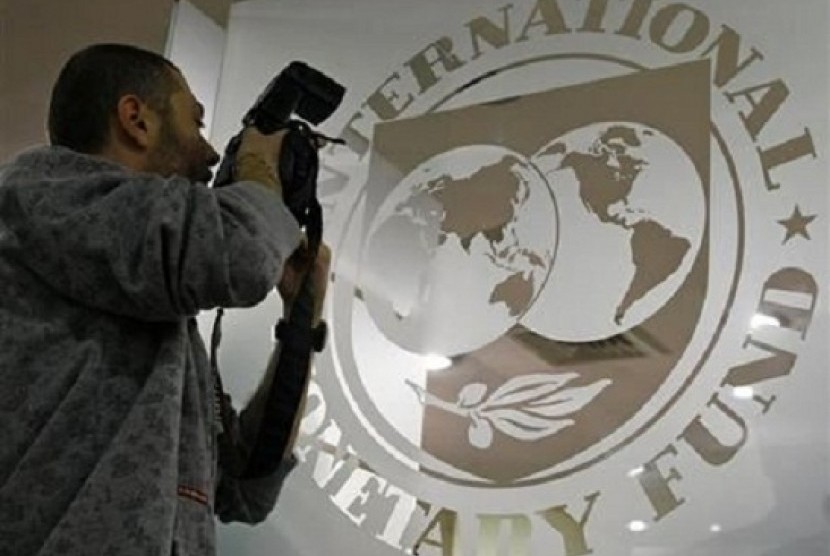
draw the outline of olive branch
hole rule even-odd
[[[566,384],[578,376],[575,372],[557,375],[533,374],[512,378],[488,395],[488,386],[481,383],[469,383],[461,389],[455,402],[448,402],[428,392],[408,379],[406,382],[414,391],[423,405],[437,408],[470,420],[468,437],[471,444],[480,449],[490,448],[493,441],[494,429],[510,437],[524,441],[534,441],[555,434],[574,423],[573,419],[565,418],[581,409],[595,398],[611,383],[611,379],[604,379],[585,386],[565,388]]]

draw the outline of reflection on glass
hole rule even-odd
[[[746,400],[753,399],[754,395],[754,389],[750,386],[741,386],[733,388],[732,393],[733,397],[737,399],[741,399]]]
[[[635,478],[641,475],[644,471],[644,467],[640,466],[629,471],[628,473],[628,477],[633,478]]]
[[[780,321],[775,317],[759,313],[756,313],[752,318],[750,324],[751,328],[755,329],[764,326],[769,326],[780,327],[781,325]]]
[[[449,368],[452,364],[452,360],[442,355],[434,354],[424,355],[422,359],[424,369],[428,371],[437,371]]]

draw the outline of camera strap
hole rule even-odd
[[[242,478],[256,478],[265,477],[276,471],[284,457],[292,438],[295,421],[302,410],[302,403],[309,376],[312,352],[321,350],[325,339],[325,326],[322,322],[318,327],[313,328],[314,299],[309,272],[304,280],[301,293],[294,302],[287,320],[280,320],[275,327],[274,334],[279,343],[279,355],[255,439]]]
[[[307,124],[298,120],[290,120],[287,124],[287,131],[280,154],[278,173],[283,187],[283,199],[288,209],[305,231],[311,255],[316,257],[317,249],[322,239],[322,211],[317,194],[317,179],[319,168],[319,148],[327,143],[342,143],[342,139],[330,138],[311,130]]]
[[[252,417],[244,411],[239,417],[240,427],[234,417],[229,397],[223,391],[217,358],[218,346],[221,339],[221,319],[224,311],[218,310],[212,335],[211,364],[214,376],[218,442],[223,472],[234,477],[246,479],[264,477],[276,471],[282,460],[291,438],[296,417],[301,408],[309,373],[312,352],[322,350],[325,344],[326,328],[323,322],[313,328],[314,299],[310,275],[307,274],[287,319],[278,321],[274,329],[275,338],[280,342],[277,360],[272,359],[266,372],[271,381],[267,388],[267,396],[256,427],[245,427],[246,421]],[[249,433],[251,428],[257,432],[249,438],[243,438],[243,430]]]

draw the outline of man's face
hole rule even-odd
[[[156,140],[148,155],[150,170],[165,176],[178,175],[195,182],[208,182],[213,178],[210,168],[218,162],[220,158],[218,154],[202,135],[204,108],[195,98],[181,74],[171,70],[173,78],[177,85],[169,99],[168,107],[160,113],[160,126]]]

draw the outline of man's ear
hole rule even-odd
[[[149,148],[155,135],[158,117],[148,105],[136,95],[130,94],[121,97],[117,103],[116,123],[126,139],[142,150]]]

